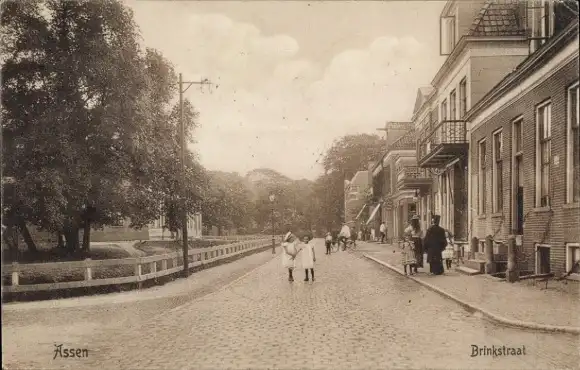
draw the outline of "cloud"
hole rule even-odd
[[[412,37],[379,37],[368,44],[366,48],[346,50],[338,54],[326,65],[299,55],[298,41],[287,35],[265,35],[252,24],[237,22],[220,14],[196,14],[186,17],[178,25],[168,23],[164,35],[176,32],[180,35],[179,41],[151,33],[144,35],[145,41],[157,40],[158,45],[149,45],[159,49],[174,63],[177,70],[183,73],[186,80],[208,77],[221,86],[210,94],[200,94],[198,89],[191,88],[186,95],[201,113],[197,149],[204,165],[208,168],[243,172],[258,167],[270,167],[294,178],[314,178],[321,170],[315,164],[321,153],[330,146],[333,140],[345,134],[363,132],[373,132],[387,120],[405,120],[410,118],[417,88],[429,81],[437,66],[424,62],[432,59],[427,47]]]

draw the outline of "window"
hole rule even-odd
[[[580,274],[580,268],[579,264],[580,258],[580,244],[576,243],[568,243],[566,246],[566,274],[572,270],[572,274]]]
[[[522,142],[523,136],[522,127],[522,120],[521,118],[516,120],[513,123],[513,147],[514,155],[521,155],[522,149]]]
[[[445,16],[440,18],[440,55],[447,55],[451,54],[455,46],[456,42],[456,31],[457,33],[456,25],[456,21],[455,16]]]
[[[567,118],[567,166],[567,203],[580,202],[580,172],[579,127],[579,83],[577,82],[568,89]]]
[[[502,131],[498,131],[493,134],[493,162],[492,173],[493,185],[492,189],[493,209],[494,214],[503,210],[503,164]]]
[[[554,0],[530,0],[528,7],[529,14],[531,21],[531,27],[530,48],[533,53],[536,50],[546,42],[548,38],[552,36],[554,32]]]
[[[453,90],[450,94],[450,99],[449,97],[450,105],[450,119],[453,120],[457,120],[456,103],[456,90]]]
[[[440,114],[441,120],[439,121],[443,121],[447,120],[447,100],[445,100],[441,103],[441,107]]]
[[[463,78],[460,83],[459,86],[459,119],[463,118],[467,111],[467,93],[466,82],[466,78]]]
[[[479,142],[478,149],[479,168],[478,175],[478,212],[480,214],[486,214],[486,143],[485,139]]]
[[[551,149],[551,103],[547,102],[537,107],[536,112],[536,185],[536,207],[546,207],[550,206],[550,171]]]
[[[523,132],[523,122],[522,118],[518,118],[513,122],[512,131],[512,155],[513,159],[512,166],[512,183],[514,184],[513,189],[512,201],[513,219],[513,230],[516,235],[523,235],[523,189],[524,180],[523,169],[523,150],[522,146]]]

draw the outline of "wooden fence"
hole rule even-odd
[[[174,252],[166,254],[132,258],[97,260],[86,259],[81,261],[20,264],[2,265],[2,276],[11,275],[11,285],[6,285],[2,287],[3,292],[8,293],[47,291],[133,283],[141,283],[145,281],[177,273],[183,270],[182,252]],[[189,250],[189,268],[199,266],[245,253],[272,245],[272,238],[267,239],[263,237],[259,239],[251,239],[205,248],[195,248]],[[84,269],[84,280],[74,281],[19,285],[19,274],[23,272],[45,272],[57,269],[63,270]],[[93,269],[108,266],[126,266],[131,264],[134,268],[134,274],[129,276],[97,279],[93,279]],[[143,265],[149,265],[149,272],[145,274],[141,273]],[[276,244],[280,243],[281,237],[277,236]],[[171,260],[171,267],[168,267],[169,263]]]

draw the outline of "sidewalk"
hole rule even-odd
[[[463,305],[480,312],[492,320],[499,321],[505,324],[527,328],[580,333],[580,294],[576,292],[568,293],[554,289],[563,282],[550,282],[547,289],[530,286],[528,282],[509,283],[497,280],[485,275],[470,276],[458,273],[453,269],[440,276],[428,276],[429,267],[427,263],[424,268],[410,278],[423,285]],[[389,268],[403,274],[403,268],[398,247],[392,245],[360,242],[358,250],[368,258]],[[574,284],[579,285],[575,282],[568,282]]]

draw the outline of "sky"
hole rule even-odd
[[[242,1],[167,1],[125,0],[133,10],[145,46],[159,50],[174,66],[177,73],[182,73],[185,81],[198,81],[205,77],[216,85],[210,88],[194,85],[185,94],[200,113],[196,142],[189,145],[199,154],[201,163],[209,170],[229,171],[242,173],[258,168],[271,168],[293,179],[314,179],[324,171],[318,162],[334,141],[345,135],[363,133],[382,134],[377,128],[383,127],[386,121],[410,121],[418,88],[429,84],[444,60],[439,55],[439,15],[444,5],[443,1]]]

